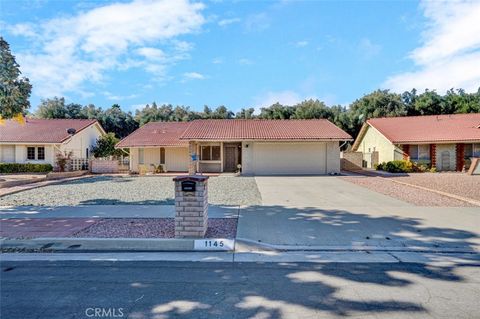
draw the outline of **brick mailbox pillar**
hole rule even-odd
[[[206,234],[208,218],[208,176],[194,175],[189,176],[178,176],[173,179],[175,183],[175,238],[203,238]]]

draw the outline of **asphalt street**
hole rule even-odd
[[[3,261],[1,265],[1,318],[12,319],[46,318],[50,319],[83,318],[338,318],[342,317],[363,318],[480,318],[480,266],[456,264],[440,265],[412,263],[221,263],[134,261],[130,262],[88,261]]]

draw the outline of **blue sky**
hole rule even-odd
[[[480,1],[253,1],[111,1],[7,1],[1,1],[0,25],[2,34],[10,44],[24,75],[30,78],[34,87],[31,102],[34,110],[42,97],[63,96],[70,102],[108,107],[116,102],[126,110],[133,110],[151,102],[189,105],[200,111],[205,104],[212,106],[225,105],[234,110],[244,107],[262,107],[277,102],[292,104],[307,98],[318,98],[329,104],[348,104],[357,98],[378,88],[385,88],[400,92],[414,87],[435,89],[442,93],[450,87],[461,87],[476,92],[480,82]]]

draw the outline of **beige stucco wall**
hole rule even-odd
[[[60,146],[60,150],[63,152],[65,151],[69,152],[72,151],[74,157],[81,158],[86,158],[87,156],[86,151],[88,147],[90,155],[91,153],[91,148],[96,144],[96,140],[104,134],[97,123],[88,127],[80,131],[76,134],[69,140]]]
[[[172,172],[178,171],[179,172],[186,172],[188,169],[188,160],[189,160],[187,147],[165,147],[165,167],[167,171]],[[147,170],[151,172],[153,168],[151,164],[158,165],[160,164],[160,148],[159,147],[155,148],[144,148],[144,164]],[[130,148],[130,170],[135,172],[139,172],[139,148]]]
[[[356,151],[364,153],[371,153],[375,151],[379,152],[379,162],[386,162],[402,158],[397,158],[402,156],[402,151],[395,146],[378,131],[368,125],[367,130],[359,144],[358,148]],[[397,152],[394,150],[397,149]]]
[[[49,164],[54,165],[55,160],[54,157],[54,150],[53,152],[54,146],[51,144],[4,144],[0,146],[0,162],[30,163]],[[27,147],[45,147],[45,160],[27,160]],[[7,158],[6,150],[8,147],[10,155],[13,147],[14,160],[10,162]]]

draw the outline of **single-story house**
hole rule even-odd
[[[90,157],[91,147],[95,145],[97,139],[106,133],[97,120],[93,119],[41,119],[27,118],[24,124],[11,120],[7,120],[4,124],[0,124],[0,162],[9,163],[39,163],[55,165],[56,157],[55,155],[60,152],[72,152],[74,158],[80,158],[87,159]]]
[[[352,150],[364,153],[365,167],[372,167],[379,162],[385,162],[396,160],[409,159],[414,162],[426,164],[440,171],[462,171],[467,160],[473,157],[480,157],[480,113],[463,114],[379,118],[367,119],[353,145]],[[378,156],[370,156],[377,151]],[[375,162],[370,159],[379,158]]]
[[[162,165],[166,172],[235,172],[240,171],[244,174],[252,175],[291,174],[326,174],[340,171],[340,143],[352,140],[351,136],[327,120],[287,120],[233,119],[231,120],[195,120],[191,122],[155,122],[146,124],[119,142],[117,148],[130,149],[130,170],[138,172],[142,169],[151,171],[156,165]]]

